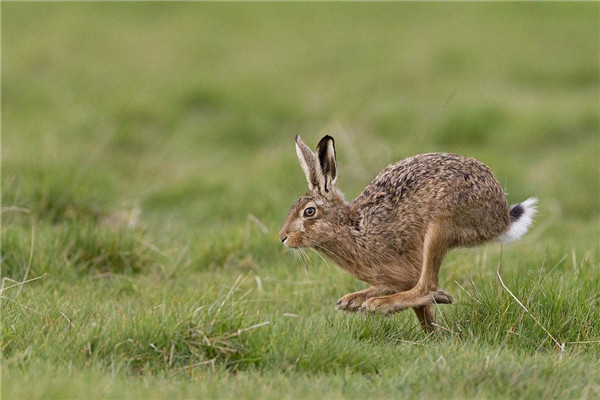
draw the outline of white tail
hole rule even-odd
[[[537,212],[537,198],[532,197],[524,201],[524,202],[513,205],[510,210],[511,218],[512,222],[507,232],[504,233],[499,236],[499,240],[504,243],[510,242],[519,239],[527,232],[533,221],[533,218]]]

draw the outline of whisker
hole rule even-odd
[[[330,276],[333,277],[333,272],[332,274],[331,268],[329,264],[324,257],[315,250],[311,248],[309,248],[312,252],[318,255],[325,263],[328,269]]]
[[[295,248],[291,249],[294,254],[294,255],[301,265],[304,268],[306,265],[305,259],[300,249],[298,248]]]
[[[296,249],[301,259],[302,264],[304,268],[307,268],[311,266],[311,263],[309,259],[308,260],[305,251],[301,248],[297,248],[299,249]]]
[[[291,249],[294,255],[299,262],[302,268],[305,269],[307,268],[305,256],[302,251],[302,250],[298,248],[293,248],[295,249]]]
[[[303,267],[305,275],[306,278],[309,283],[311,282],[308,271],[308,268],[311,264],[310,258],[308,256],[304,250],[305,249],[299,248],[300,253],[303,255],[305,260],[306,260],[306,264]]]
[[[327,254],[334,260],[336,258],[334,253],[327,249],[321,246],[317,245],[314,247],[317,247],[318,250],[322,251]]]

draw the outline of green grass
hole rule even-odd
[[[600,225],[599,4],[465,3],[280,3],[276,4],[206,3],[2,3],[2,279],[1,303],[2,397],[15,398],[592,398],[600,396]],[[452,251],[441,272],[442,287],[456,296],[456,304],[437,308],[443,332],[426,338],[411,311],[389,317],[340,314],[333,309],[338,297],[366,286],[311,252],[306,260],[282,248],[276,237],[290,205],[307,187],[293,151],[293,136],[298,133],[313,146],[325,132],[336,137],[341,189],[352,199],[388,163],[422,152],[451,151],[479,158],[494,170],[513,203],[537,195],[541,209],[533,229],[518,243]],[[498,269],[506,285],[526,307],[526,312],[500,283]]]

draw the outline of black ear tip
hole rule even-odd
[[[319,140],[318,147],[325,146],[330,140],[334,145],[334,139],[330,135],[325,135],[320,141]]]

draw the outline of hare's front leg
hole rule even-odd
[[[441,264],[448,248],[449,242],[447,238],[448,226],[439,222],[435,222],[429,225],[425,237],[423,252],[423,266],[419,280],[415,287],[407,291],[385,296],[368,298],[361,306],[361,311],[378,312],[382,312],[386,314],[402,311],[408,308],[414,308],[426,306],[433,304],[449,304],[454,301],[453,297],[445,291],[438,288],[438,277]]]
[[[382,288],[376,287],[370,287],[364,290],[348,294],[339,299],[336,304],[336,309],[344,311],[355,311],[368,299],[375,296],[379,296],[390,293],[390,291]]]

